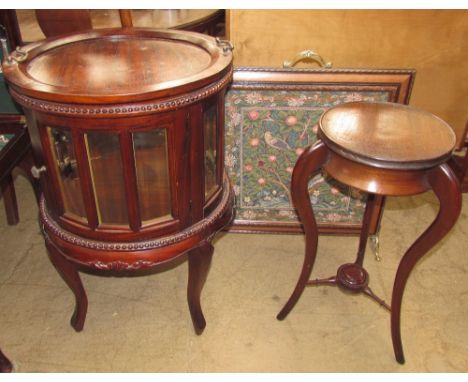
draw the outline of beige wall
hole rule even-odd
[[[327,60],[332,61],[333,67],[366,68],[413,68],[417,70],[417,74],[410,104],[423,108],[434,113],[447,121],[454,129],[460,143],[468,116],[468,10],[230,10],[227,17],[228,35],[235,47],[234,56],[236,66],[258,66],[281,67],[283,60],[290,60],[299,52],[308,49],[318,52]]]

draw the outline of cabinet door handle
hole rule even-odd
[[[44,165],[39,168],[38,168],[35,166],[34,165],[31,169],[31,173],[34,178],[39,179],[41,173],[46,171],[46,167]]]

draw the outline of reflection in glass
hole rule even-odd
[[[80,179],[79,177],[76,157],[73,147],[73,142],[71,133],[68,129],[47,127],[50,143],[51,141],[53,159],[56,164],[55,169],[59,183],[65,212],[83,219],[87,220],[84,205]]]
[[[205,200],[208,200],[216,190],[217,186],[217,144],[217,104],[215,103],[205,110],[203,118],[204,133],[205,171]]]
[[[171,218],[171,200],[168,161],[166,129],[157,129],[155,130],[132,133],[135,160],[137,185],[141,220],[143,224],[153,223],[157,220],[166,220]]]
[[[96,204],[98,213],[99,223],[108,224],[124,225],[128,226],[128,215],[126,201],[126,196],[122,163],[119,140],[118,134],[108,133],[94,132],[86,134],[85,139],[90,164],[92,181]]]

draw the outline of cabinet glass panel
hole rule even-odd
[[[88,159],[90,164],[92,183],[98,215],[99,224],[124,225],[128,226],[128,217],[122,161],[118,134],[94,132],[92,133],[87,133],[85,137]]]
[[[51,144],[52,154],[55,164],[55,171],[58,179],[64,207],[64,212],[86,221],[86,214],[84,206],[81,183],[79,176],[77,162],[73,146],[72,133],[66,128],[48,127],[49,140]]]
[[[140,214],[141,218],[143,224],[150,224],[159,221],[167,220],[172,217],[171,210],[171,200],[167,146],[167,137],[165,129],[156,129],[151,131],[137,132],[133,133],[133,143],[136,171],[137,184]]]
[[[207,200],[213,195],[217,188],[217,104],[215,103],[205,110],[203,118],[204,134],[205,182],[205,200]]]

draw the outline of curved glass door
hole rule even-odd
[[[118,133],[88,132],[85,136],[88,160],[90,165],[91,175],[95,201],[96,202],[99,224],[120,225],[129,226],[128,212],[127,207],[122,160],[119,137]]]
[[[166,129],[161,128],[147,131],[135,132],[132,135],[137,184],[138,197],[140,214],[142,226],[168,220],[172,218],[171,207],[171,194],[169,178],[169,172],[167,138]]]
[[[205,202],[216,192],[217,188],[217,119],[218,115],[217,110],[217,104],[213,103],[204,111],[203,120],[204,142],[204,169],[205,177],[204,181],[205,187]]]
[[[79,175],[77,161],[73,144],[72,134],[69,129],[56,127],[48,127],[47,131],[51,148],[52,155],[54,162],[54,169],[59,185],[63,205],[64,213],[79,220],[87,221],[85,208],[83,198],[81,181]]]

